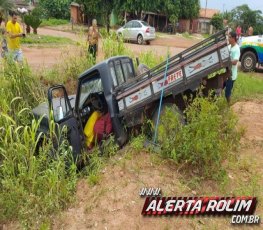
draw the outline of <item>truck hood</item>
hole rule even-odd
[[[43,117],[40,124],[40,131],[45,132],[48,130],[49,124],[49,106],[48,102],[45,102],[40,104],[32,110],[34,116],[37,120]],[[76,95],[70,95],[69,97],[70,103],[72,108],[74,108],[76,99]],[[58,98],[53,101],[55,107],[59,106],[59,98]]]

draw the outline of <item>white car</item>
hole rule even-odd
[[[155,39],[155,28],[150,26],[149,24],[143,21],[139,20],[134,20],[127,22],[125,25],[117,30],[117,35],[119,36],[123,36],[124,41],[125,40],[132,41],[137,41],[138,44],[142,44],[145,42],[147,43],[145,44],[150,44],[150,41]]]

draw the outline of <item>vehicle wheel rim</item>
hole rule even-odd
[[[248,57],[246,58],[244,63],[246,68],[251,68],[253,65],[253,61],[251,57]]]
[[[141,44],[142,44],[142,37],[140,35],[138,38],[138,43]]]

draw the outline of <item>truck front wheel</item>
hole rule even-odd
[[[183,113],[174,103],[166,102],[164,102],[161,108],[159,120],[159,124],[160,126],[161,121],[166,109],[169,108],[170,108],[174,115],[178,117],[178,119],[181,124],[185,124],[184,114]],[[152,117],[153,127],[154,130],[152,131],[155,131],[156,125],[158,119],[158,115],[159,105],[158,105],[155,110]],[[168,123],[167,125],[169,125]]]
[[[248,51],[246,52],[242,55],[241,62],[241,66],[243,71],[246,72],[254,71],[255,70],[257,61],[256,56],[252,51]]]

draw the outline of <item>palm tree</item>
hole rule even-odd
[[[0,26],[2,22],[4,17],[7,18],[8,14],[8,10],[9,11],[14,8],[14,0],[0,0]]]

